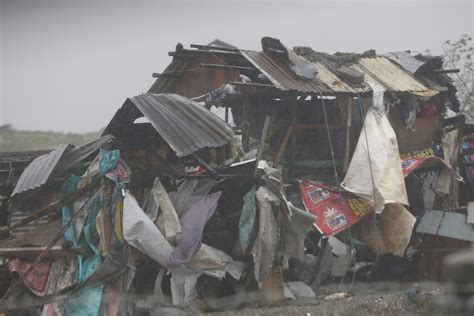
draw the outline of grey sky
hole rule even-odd
[[[241,48],[260,49],[260,38],[267,35],[279,38],[288,46],[312,46],[315,50],[331,52],[344,51],[360,52],[373,48],[379,53],[409,49],[420,51],[427,49],[439,55],[441,43],[448,39],[458,39],[462,33],[473,34],[474,0],[414,1],[277,1],[273,0],[249,1],[92,1],[0,0],[0,73],[0,123],[10,123],[18,129],[66,131],[81,132],[98,130],[106,125],[125,98],[145,92],[152,83],[151,72],[161,72],[172,59],[166,53],[173,50],[178,41],[187,46],[192,43],[206,43],[217,37]]]

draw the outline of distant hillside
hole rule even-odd
[[[61,144],[71,144],[76,146],[83,144],[96,138],[100,135],[101,131],[81,134],[73,133],[46,132],[42,131],[29,131],[15,130],[9,125],[0,126],[0,152],[23,151],[27,151],[47,149],[53,149]]]

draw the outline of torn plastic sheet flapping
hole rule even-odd
[[[180,218],[195,204],[200,201],[203,197],[209,193],[212,188],[216,185],[217,181],[214,179],[190,179],[192,180],[187,180],[180,184],[177,190],[169,193],[170,198],[174,206],[179,218]]]
[[[244,202],[239,222],[239,238],[241,247],[244,252],[248,249],[252,232],[254,227],[256,216],[255,187],[252,187],[243,197]]]
[[[267,187],[263,186],[256,191],[256,196],[259,213],[259,224],[257,236],[254,244],[252,248],[252,252],[255,264],[254,271],[255,278],[260,285],[263,282],[268,273],[271,271],[275,257],[275,254],[278,242],[278,226],[272,208],[272,203],[278,203],[279,201],[278,197],[274,194]]]
[[[178,306],[188,303],[193,299],[197,297],[196,286],[196,282],[198,277],[204,274],[219,279],[225,278],[224,277],[227,272],[236,280],[240,279],[246,266],[243,262],[233,260],[230,256],[221,251],[202,243],[201,248],[198,252],[186,266],[187,267],[182,266],[172,271],[171,286],[173,304]]]
[[[161,182],[158,177],[157,179],[156,177],[153,188],[151,192],[151,197],[155,205],[159,205],[161,212],[158,217],[157,221],[158,227],[162,227],[162,231],[165,235],[167,240],[172,243],[176,241],[178,236],[181,232],[181,228],[177,213],[172,202],[171,201],[169,196]]]
[[[123,205],[123,229],[124,237],[127,243],[146,254],[160,264],[165,267],[167,266],[167,261],[173,250],[171,246],[160,231],[140,207],[133,196],[127,191],[124,198]]]
[[[367,113],[363,127],[354,153],[345,177],[341,185],[344,189],[357,195],[363,198],[379,213],[383,211],[385,205],[389,203],[396,203],[408,205],[408,201],[403,174],[400,162],[400,158],[396,136],[384,112],[376,110],[372,106]]]
[[[281,238],[283,243],[282,250],[286,258],[294,257],[295,258],[302,259],[304,256],[304,242],[306,238],[308,232],[310,228],[316,220],[316,216],[313,215],[304,210],[298,208],[290,204],[290,207],[292,212],[289,224],[282,227]]]
[[[173,251],[168,261],[167,267],[176,268],[181,265],[190,261],[193,256],[198,252],[201,246],[204,227],[207,222],[216,210],[218,201],[221,195],[221,192],[217,192],[208,195],[192,206],[180,219],[182,232],[177,246]]]

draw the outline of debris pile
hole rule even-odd
[[[78,147],[66,145],[30,157],[20,176],[9,164],[10,172],[2,173],[0,245],[1,274],[0,283],[0,311],[34,310],[46,315],[127,315],[138,311],[152,314],[233,309],[251,303],[315,297],[326,282],[346,282],[348,288],[356,281],[441,279],[443,256],[474,243],[474,178],[472,157],[474,130],[457,112],[455,90],[439,63],[439,57],[421,59],[404,52],[381,56],[374,53],[329,55],[306,48],[289,49],[276,39],[262,38],[262,51],[241,50],[230,46],[192,45],[190,50],[178,44],[171,63],[146,93],[126,99],[98,139]],[[19,156],[3,154],[0,163],[16,162]]]

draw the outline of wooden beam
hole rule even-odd
[[[32,257],[35,258],[42,252],[47,248],[42,246],[40,247],[22,247],[4,248],[0,248],[0,257],[5,258]],[[66,256],[71,257],[75,257],[79,254],[83,254],[83,252],[72,248],[65,249],[61,246],[53,246],[49,252],[47,257],[61,257]]]
[[[345,173],[347,170],[349,165],[350,143],[350,132],[352,120],[352,98],[348,97],[350,98],[345,98],[345,100],[347,104],[347,110],[346,131],[346,136],[345,134],[346,139],[345,150],[344,171]]]
[[[29,223],[43,216],[52,212],[57,211],[63,206],[74,201],[83,195],[87,193],[90,189],[95,187],[98,183],[95,181],[88,184],[82,188],[67,196],[59,200],[60,201],[55,201],[45,206],[39,210],[21,220],[6,226],[0,228],[0,236],[18,227],[24,226],[24,225]]]
[[[84,210],[89,208],[92,203],[100,194],[105,189],[105,185],[103,183],[100,188],[96,190],[92,196],[73,214],[71,218],[48,244],[35,259],[31,265],[27,268],[17,281],[8,288],[7,292],[2,299],[8,298],[13,292],[14,294],[18,287],[22,285],[25,279],[42,260],[46,257],[51,250],[62,237],[66,231],[75,221]]]
[[[289,178],[290,182],[293,179],[294,175],[295,164],[296,158],[296,144],[297,128],[295,128],[292,134],[291,141],[290,153],[289,172]],[[297,119],[298,107],[297,96],[294,95],[289,97],[289,104],[291,112],[291,119],[292,125],[297,126]]]
[[[290,124],[286,132],[282,142],[276,155],[274,161],[274,165],[275,167],[278,166],[282,158],[284,152],[287,146],[287,144],[291,135],[293,131],[293,125]]]
[[[431,71],[432,73],[439,74],[444,74],[455,73],[459,73],[460,71],[460,69],[435,69]]]
[[[252,67],[238,66],[231,65],[217,64],[208,64],[202,63],[201,62],[200,67],[205,68],[225,69],[247,70],[248,71],[258,71],[257,69]]]
[[[229,52],[219,51],[199,50],[191,50],[183,49],[178,52],[174,51],[172,52],[168,52],[169,57],[170,56],[189,57],[194,57],[195,55],[204,54],[213,54],[223,56],[241,56],[243,60],[245,58],[239,53],[241,52]]]
[[[192,154],[192,155],[198,163],[202,165],[211,175],[216,176],[218,173],[203,159],[198,155],[195,153]]]
[[[233,81],[229,84],[240,86],[250,87],[263,88],[269,88],[276,89],[276,87],[274,85],[270,84],[252,83],[248,83],[242,82]]]
[[[326,125],[322,124],[298,124],[294,127],[297,129],[323,129],[325,130],[327,128]],[[329,125],[329,129],[345,129],[345,126],[341,125]]]
[[[255,164],[254,177],[258,176],[257,175],[258,167],[259,160],[260,161],[263,154],[264,148],[265,143],[269,125],[270,121],[270,116],[267,115],[264,122],[263,128],[259,145],[257,153],[256,166]]]
[[[241,127],[242,133],[242,145],[244,152],[248,152],[249,150],[249,128],[250,128],[248,120],[249,118],[249,99],[248,95],[244,95],[242,106],[242,123]]]
[[[212,50],[216,51],[233,52],[239,52],[239,49],[235,48],[231,48],[215,46],[206,45],[192,44],[191,43],[190,47],[195,48],[202,50]]]

